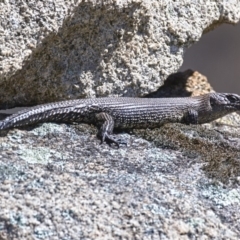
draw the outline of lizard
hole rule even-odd
[[[114,143],[119,147],[120,140],[116,140],[111,136],[114,128],[118,128],[122,129],[129,128],[157,128],[167,123],[199,124],[208,123],[230,113],[240,111],[240,96],[232,93],[209,93],[200,96],[194,97],[152,98],[109,97],[80,99],[63,101],[39,105],[18,112],[0,121],[0,130],[8,129],[40,123],[47,122],[64,122],[66,123],[77,122],[93,124],[99,127],[98,136],[102,142]]]

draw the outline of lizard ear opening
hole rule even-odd
[[[210,100],[209,98],[210,104],[211,106],[215,106],[217,102],[217,101],[214,95],[210,95]]]

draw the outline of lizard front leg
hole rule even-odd
[[[112,117],[108,113],[103,112],[96,114],[96,116],[97,120],[101,122],[102,121],[103,123],[100,128],[98,133],[98,137],[101,139],[101,143],[103,143],[105,141],[109,143],[115,143],[119,148],[119,142],[114,139],[110,136],[112,134],[114,127],[114,121]]]
[[[185,112],[184,117],[183,119],[184,123],[189,125],[190,124],[198,124],[198,112],[196,110],[192,109],[188,109],[186,113]]]

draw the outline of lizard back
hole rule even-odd
[[[151,128],[159,126],[167,122],[180,122],[184,116],[184,112],[189,108],[196,108],[201,106],[203,101],[202,95],[201,97],[187,98],[126,98],[122,97],[116,98],[102,98],[84,99],[72,100],[40,105],[18,112],[8,117],[1,122],[0,123],[0,129],[4,129],[44,122],[80,122],[98,124],[98,120],[96,118],[96,114],[103,112],[107,113],[113,117],[115,127],[122,128],[143,128],[147,127]]]

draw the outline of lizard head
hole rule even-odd
[[[236,94],[230,93],[211,93],[210,96],[210,102],[212,109],[221,110],[221,109],[224,110],[231,112],[238,111],[240,111],[240,96]]]

